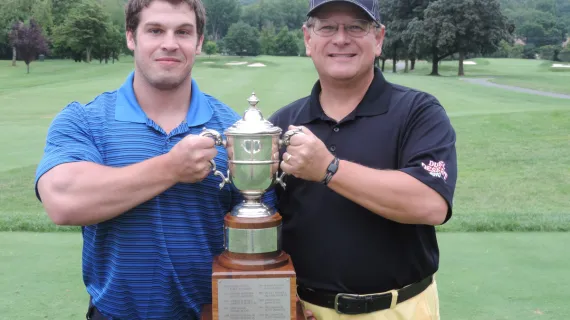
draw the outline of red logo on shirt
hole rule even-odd
[[[427,171],[429,172],[429,174],[435,177],[442,178],[446,180],[448,176],[447,172],[445,170],[445,162],[443,161],[436,162],[432,161],[430,161],[428,165],[422,163],[422,167]]]

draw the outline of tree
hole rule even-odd
[[[509,18],[513,20],[516,27],[516,36],[527,44],[531,44],[538,48],[547,45],[560,45],[570,30],[570,1],[566,0],[501,0],[502,5],[504,12]]]
[[[12,66],[16,66],[17,55],[17,51],[16,47],[10,45],[10,43],[9,34],[14,23],[22,22],[27,21],[29,17],[29,13],[32,11],[32,7],[34,3],[34,0],[19,0],[17,1],[8,1],[4,3],[0,4],[0,41],[1,41],[11,46],[12,56]]]
[[[30,67],[30,63],[36,59],[38,55],[42,53],[47,54],[48,52],[48,44],[43,34],[41,27],[32,18],[28,25],[21,23],[15,23],[13,26],[9,36],[11,45],[16,48],[19,57],[26,63],[27,69],[27,73],[29,73]]]
[[[108,22],[106,26],[106,32],[96,44],[93,49],[92,56],[100,61],[101,64],[103,59],[107,65],[109,59],[112,59],[112,62],[119,59],[119,56],[122,49],[125,41],[123,34],[119,31],[119,27],[110,22]]]
[[[297,41],[297,37],[293,33],[289,32],[288,28],[284,27],[277,35],[275,41],[276,50],[276,54],[280,56],[297,56],[299,53],[299,49]]]
[[[566,26],[561,22],[553,15],[549,13],[542,12],[535,10],[528,10],[525,16],[525,22],[520,25],[517,34],[524,39],[527,44],[533,44],[538,47],[546,45],[560,45],[565,38],[566,32]]]
[[[254,27],[259,30],[262,30],[264,26],[262,23],[263,16],[265,16],[261,14],[261,8],[262,4],[256,3],[242,7],[241,13],[240,20]]]
[[[283,23],[283,25],[278,26],[279,28],[286,27],[291,30],[299,29],[303,22],[306,18],[306,13],[308,10],[308,5],[309,1],[305,0],[275,0],[276,10],[280,15]]]
[[[308,0],[260,0],[258,1],[243,7],[242,13],[240,20],[254,27],[259,31],[266,27],[273,26],[276,30],[280,30],[284,27],[286,27],[290,30],[299,30],[302,24],[306,19],[306,13],[308,9]]]
[[[408,42],[406,31],[408,25],[412,19],[420,17],[422,12],[427,6],[428,1],[418,0],[387,0],[380,2],[380,10],[383,14],[382,22],[386,27],[386,33],[384,43],[384,47],[381,59],[384,67],[385,61],[390,57],[393,62],[393,73],[397,72],[397,61],[404,58],[406,62],[406,73],[408,59],[413,57],[406,43]]]
[[[512,43],[512,32],[514,32],[514,26],[509,23],[506,16],[503,15],[500,9],[500,3],[496,0],[473,0],[471,1],[464,1],[460,3],[457,9],[459,13],[456,22],[456,33],[455,42],[459,56],[459,67],[458,76],[464,76],[464,58],[469,53],[476,53],[489,54],[499,50],[501,41],[505,40]]]
[[[73,0],[51,0],[52,4],[52,13],[54,25],[59,25],[63,23],[66,19],[71,11],[81,1]]]
[[[77,53],[85,54],[85,61],[90,63],[92,51],[104,41],[105,37],[108,33],[109,17],[98,2],[94,0],[84,0],[71,9],[68,16],[62,25],[55,27],[53,40],[59,52],[67,52],[73,55]]]
[[[497,0],[438,0],[429,4],[424,12],[423,19],[414,18],[409,25],[406,32],[409,36],[410,42],[410,48],[417,56],[431,56],[432,70],[431,75],[439,75],[438,70],[439,62],[452,54],[459,53],[459,75],[463,75],[463,59],[466,54],[472,52],[480,52],[489,53],[498,50],[500,41],[508,38],[509,31],[513,31],[509,26],[506,18],[501,12]]]
[[[225,36],[230,26],[231,25],[239,20],[241,7],[238,0],[203,0],[206,9],[208,20],[206,26],[208,34],[212,36],[212,40],[217,41]]]
[[[237,22],[239,23],[232,24],[229,29],[227,35],[224,39],[224,47],[229,53],[241,56],[244,55],[250,55],[255,56],[260,53],[259,32],[253,27],[243,22]]]
[[[212,54],[216,54],[218,49],[216,43],[212,41],[207,41],[204,46],[204,50],[206,54],[210,57]]]
[[[275,55],[277,51],[277,49],[275,29],[273,26],[267,26],[262,28],[260,38],[261,53],[265,55]]]
[[[569,46],[560,51],[558,55],[559,60],[563,62],[570,62],[570,46]]]
[[[425,8],[428,6],[429,0],[386,0],[380,2],[380,11],[383,15],[382,23],[386,26],[386,33],[383,52],[381,59],[383,69],[385,61],[390,58],[393,60],[393,72],[396,73],[397,60],[404,59],[406,63],[405,73],[408,71],[408,60],[412,60],[412,70],[414,69],[416,56],[408,45],[411,41],[411,37],[407,31],[409,23],[414,19],[421,19]]]
[[[543,46],[539,48],[538,47],[538,51],[542,60],[558,61],[558,55],[562,49],[562,47],[561,46],[551,45],[546,45],[548,46]]]
[[[34,2],[31,11],[31,17],[40,25],[41,25],[45,35],[49,37],[52,33],[53,24],[52,5],[52,0],[39,0]]]

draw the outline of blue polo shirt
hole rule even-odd
[[[83,280],[97,310],[111,319],[198,319],[202,304],[211,303],[211,286],[212,258],[223,251],[223,217],[241,199],[241,195],[230,184],[219,190],[220,178],[211,174],[200,183],[179,183],[150,200],[115,218],[98,224],[83,227]],[[45,151],[36,171],[36,193],[38,179],[52,168],[63,163],[87,161],[112,167],[123,167],[167,153],[176,143],[189,134],[198,135],[204,127],[222,132],[241,118],[235,111],[214,98],[201,92],[193,79],[191,85],[192,95],[186,120],[168,134],[148,117],[139,106],[132,87],[133,72],[118,90],[101,94],[85,105],[75,102],[68,105],[56,116],[48,130]],[[227,152],[219,146],[215,162],[221,172],[227,172]],[[275,207],[274,196],[270,191],[263,200],[270,206]]]

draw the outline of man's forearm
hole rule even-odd
[[[122,168],[114,168],[86,162],[69,163],[58,166],[46,173],[40,180],[38,186],[41,198],[48,215],[56,224],[67,225],[78,225],[82,226],[94,224],[111,219],[154,197],[175,184],[176,180],[170,169],[168,155],[164,155]]]
[[[386,218],[400,223],[436,225],[443,223],[447,213],[447,205],[444,199],[435,191],[418,180],[403,172],[394,170],[378,170],[365,167],[355,163],[341,160],[338,171],[328,185],[332,190],[375,213]]]

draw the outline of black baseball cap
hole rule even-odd
[[[326,4],[334,2],[343,2],[350,3],[357,6],[366,12],[367,15],[374,21],[380,25],[380,17],[378,0],[309,0],[309,10],[306,16],[311,16],[316,10]]]

